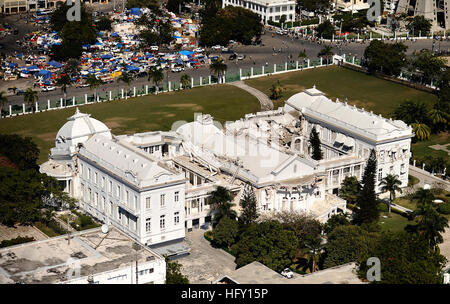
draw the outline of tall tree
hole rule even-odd
[[[327,20],[317,26],[316,29],[316,36],[320,38],[327,39],[332,39],[332,38],[335,33],[335,29],[333,24],[328,20]]]
[[[214,74],[217,74],[218,80],[219,78],[219,83],[221,83],[221,77],[225,72],[227,70],[227,66],[223,61],[222,59],[217,59],[212,62],[209,67],[211,72]]]
[[[24,96],[24,102],[32,109],[33,113],[36,111],[35,107],[35,103],[38,99],[38,92],[33,90],[30,88],[29,88],[25,91]]]
[[[345,177],[341,184],[341,186],[339,190],[339,196],[347,201],[348,203],[355,204],[357,200],[358,194],[360,190],[360,185],[356,177],[357,176],[348,176],[346,177]]]
[[[317,269],[318,262],[320,257],[320,255],[323,249],[322,239],[319,235],[315,237],[309,237],[305,240],[306,254],[309,258],[311,266],[311,272],[315,272]]]
[[[408,24],[407,27],[411,34],[413,34],[417,37],[420,33],[423,37],[424,36],[428,35],[431,29],[432,25],[432,24],[431,20],[427,19],[423,16],[417,15],[419,16],[415,16]]]
[[[56,83],[56,85],[61,87],[61,91],[63,92],[64,98],[63,104],[66,105],[67,99],[67,87],[71,85],[71,79],[69,75],[67,74],[61,74],[59,78],[57,78]]]
[[[259,216],[257,206],[257,202],[253,189],[251,185],[246,185],[243,195],[242,199],[240,201],[240,205],[242,209],[241,215],[239,217],[239,224],[245,227],[253,223],[257,220]]]
[[[272,100],[276,100],[280,99],[283,95],[282,91],[283,93],[284,88],[278,79],[277,82],[271,86],[270,90],[271,94],[270,97]]]
[[[406,52],[408,47],[402,43],[385,43],[379,40],[372,40],[364,52],[364,63],[368,68],[369,72],[381,72],[387,75],[394,76],[399,76],[402,69],[404,67],[407,65],[407,61]]]
[[[159,90],[159,88],[158,83],[164,79],[164,76],[163,71],[164,70],[153,67],[155,68],[150,69],[148,73],[148,78],[149,82],[151,79],[155,85],[155,88],[157,94]]]
[[[414,218],[418,221],[417,225],[413,226],[409,226],[405,229],[409,231],[414,231],[418,233],[422,236],[429,241],[430,246],[437,249],[437,245],[443,242],[443,238],[441,233],[445,232],[445,228],[449,227],[448,223],[448,219],[444,216],[440,214],[435,209],[431,204],[420,204],[417,208],[412,214]]]
[[[181,273],[182,266],[179,262],[175,261],[171,261],[168,257],[165,257],[166,267],[166,284],[189,284],[189,282],[188,278],[184,275]]]
[[[6,92],[2,91],[0,93],[0,117],[1,119],[3,109],[9,102],[7,97],[6,96]]]
[[[191,79],[188,74],[183,74],[180,78],[180,82],[183,88],[185,89],[189,87],[191,83]]]
[[[322,48],[318,54],[319,57],[321,57],[325,58],[327,66],[329,63],[330,58],[332,58],[334,54],[333,52],[333,48],[329,45],[325,45],[324,48]]]
[[[312,150],[312,154],[311,157],[315,160],[319,160],[323,159],[323,153],[321,149],[321,143],[318,132],[317,131],[315,127],[313,127],[311,131],[310,136],[309,142],[311,146]]]
[[[130,85],[132,81],[132,78],[130,74],[126,72],[122,72],[122,73],[117,80],[118,82],[122,82],[126,84],[127,87],[126,94],[128,94],[128,90]]]
[[[391,204],[393,200],[394,200],[396,195],[396,191],[400,192],[401,194],[402,190],[399,186],[401,185],[401,181],[399,180],[397,175],[388,174],[387,176],[382,179],[379,185],[380,187],[381,185],[381,190],[386,192],[390,192],[390,196],[389,203],[388,202],[389,213],[391,213]]]
[[[417,122],[410,125],[413,127],[413,131],[415,134],[418,140],[423,141],[423,140],[427,140],[430,138],[431,132],[431,128],[427,125],[425,123],[421,123]]]
[[[217,226],[213,229],[212,233],[213,239],[212,243],[218,247],[223,247],[230,248],[235,242],[238,236],[239,229],[238,226],[238,222],[224,215],[220,220]]]
[[[209,201],[211,205],[211,209],[214,211],[213,224],[215,227],[222,217],[226,216],[234,220],[237,216],[236,212],[231,208],[235,205],[231,202],[233,197],[230,191],[226,188],[222,186],[218,186],[215,190],[210,193]]]
[[[101,83],[102,85],[102,81],[95,76],[96,75],[90,74],[86,80],[86,82],[91,90],[94,90],[94,100],[97,101],[97,90],[100,85]]]
[[[297,251],[298,240],[293,232],[284,230],[279,222],[275,221],[269,221],[265,222],[257,223],[252,224],[242,233],[238,242],[232,246],[232,250],[236,257],[236,261],[237,267],[241,267],[255,261],[257,261],[278,272],[291,265],[294,257]]]
[[[369,158],[367,162],[362,180],[362,188],[358,195],[357,202],[357,207],[354,211],[354,216],[353,220],[357,225],[365,224],[369,224],[374,222],[378,220],[379,216],[378,204],[377,203],[375,191],[375,182],[377,165],[377,161],[375,152],[372,148]]]

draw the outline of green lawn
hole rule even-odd
[[[260,105],[257,99],[245,91],[233,86],[225,85],[216,85],[177,92],[173,92],[129,99],[125,101],[116,101],[87,105],[80,107],[80,112],[89,113],[93,117],[103,122],[117,135],[159,130],[170,130],[173,123],[180,120],[192,121],[194,113],[204,113],[211,114],[217,121],[222,122],[239,119],[248,113],[253,113],[260,110]],[[56,110],[0,120],[0,133],[16,133],[23,136],[31,136],[41,150],[39,163],[46,162],[51,147],[54,147],[54,141],[57,133],[68,117],[74,114],[75,108]]]
[[[408,219],[395,213],[390,212],[390,216],[388,213],[382,212],[380,215],[379,223],[383,231],[390,231],[394,232],[403,231],[406,226],[406,225],[415,223],[412,221],[408,221]],[[384,218],[383,216],[388,216],[388,218]]]
[[[429,147],[429,146],[437,144],[441,144],[442,145],[450,143],[449,133],[441,133],[439,134],[435,134],[431,135],[429,140],[423,141],[418,141],[412,145],[412,149],[413,157],[424,157],[428,155],[431,155],[435,157],[440,156],[450,162],[450,157],[447,152],[440,150],[436,150]]]
[[[330,67],[311,69],[302,71],[286,73],[247,80],[245,82],[249,85],[265,93],[270,97],[270,88],[278,79],[285,89],[279,103],[280,105],[291,96],[315,85],[320,90],[324,92],[328,97],[333,99],[338,98],[343,101],[347,98],[349,103],[384,116],[388,118],[398,104],[406,99],[422,101],[430,105],[434,103],[437,99],[435,95],[410,88],[409,87],[344,68],[335,66],[328,66]]]

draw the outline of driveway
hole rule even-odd
[[[180,264],[184,265],[181,272],[189,278],[190,283],[197,284],[210,284],[225,274],[231,273],[236,267],[233,256],[220,249],[213,248],[203,236],[205,230],[199,229],[193,229],[192,232],[186,232],[186,240],[191,249],[190,254],[177,260]]]

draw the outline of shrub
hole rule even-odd
[[[450,214],[450,203],[442,203],[444,204],[440,204],[437,208],[437,211],[442,214]]]
[[[13,239],[7,240],[3,240],[0,244],[0,248],[16,245],[33,241],[35,241],[34,237],[20,237],[20,236],[18,237]]]
[[[378,210],[381,212],[387,212],[389,211],[388,206],[384,203],[380,202],[378,205]],[[392,208],[391,209],[392,211]]]

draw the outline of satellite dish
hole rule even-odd
[[[105,224],[101,226],[101,230],[104,234],[108,233],[109,229],[109,226],[106,224]]]

